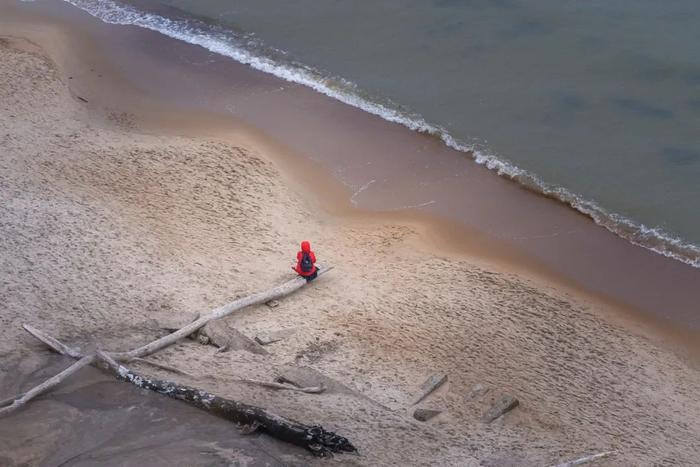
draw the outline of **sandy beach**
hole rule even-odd
[[[20,326],[26,322],[83,348],[129,349],[161,335],[161,322],[187,322],[194,315],[294,277],[289,267],[301,239],[310,239],[320,261],[335,269],[274,307],[248,308],[226,319],[226,323],[249,337],[289,329],[286,339],[264,347],[265,354],[235,349],[217,354],[215,347],[188,339],[159,353],[153,360],[185,370],[190,377],[134,363],[137,370],[266,408],[308,423],[318,423],[351,439],[360,453],[322,460],[261,435],[246,438],[222,421],[130,388],[91,368],[0,423],[0,465],[13,465],[348,465],[544,466],[602,451],[616,452],[597,466],[696,465],[700,456],[700,374],[696,334],[680,334],[546,274],[535,262],[515,261],[517,254],[471,232],[460,232],[460,241],[418,215],[363,213],[342,198],[344,191],[313,165],[244,123],[215,123],[217,115],[189,114],[161,102],[114,91],[125,79],[118,74],[87,73],[91,62],[66,42],[66,33],[45,23],[25,23],[0,28],[0,277],[1,281],[0,400],[22,392],[68,363],[39,346]],[[236,381],[243,378],[269,381],[288,372],[329,387],[322,395],[269,390]],[[504,394],[517,397],[520,406],[490,424],[481,421],[482,414]],[[424,380],[435,373],[448,375],[448,382],[418,405],[413,404]],[[425,423],[412,418],[415,408],[437,409],[442,413]],[[476,384],[489,390],[475,396]]]

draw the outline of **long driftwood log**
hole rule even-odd
[[[297,277],[269,290],[253,294],[233,301],[212,311],[207,315],[201,317],[195,321],[172,333],[136,349],[127,352],[117,353],[113,352],[109,355],[116,360],[127,362],[134,358],[147,356],[168,346],[188,336],[202,327],[210,321],[223,318],[240,309],[274,300],[290,294],[308,284],[307,280],[301,277]],[[318,275],[324,274],[333,268],[327,266],[318,269]]]
[[[152,354],[190,335],[204,326],[210,321],[223,318],[237,311],[247,307],[268,302],[283,297],[292,293],[308,284],[307,280],[298,276],[293,279],[266,291],[256,293],[233,301],[216,309],[181,328],[148,344],[126,352],[107,352],[114,360],[126,362]],[[22,328],[37,338],[59,353],[76,358],[84,356],[79,350],[67,347],[41,331],[25,323]],[[319,276],[332,270],[333,266],[319,267],[318,274]]]
[[[118,363],[109,355],[101,351],[97,351],[97,355],[120,380],[128,382],[141,388],[151,390],[163,395],[186,402],[198,408],[239,424],[253,427],[279,439],[308,449],[318,456],[326,456],[333,453],[348,452],[356,452],[356,448],[346,438],[325,430],[320,426],[311,426],[280,416],[262,408],[223,398],[199,389],[181,385],[167,381],[152,379],[135,373]]]
[[[220,319],[246,307],[268,302],[290,294],[307,285],[308,281],[300,276],[266,291],[256,293],[233,301],[216,309],[181,328],[148,344],[126,352],[109,352],[110,357],[118,361],[129,361],[141,358],[154,353],[190,335],[211,321]],[[23,328],[32,335],[43,342],[58,353],[75,358],[80,358],[84,356],[79,349],[71,348],[61,343],[52,337],[28,324],[23,324]],[[333,270],[333,266],[326,266],[318,269],[318,276]]]

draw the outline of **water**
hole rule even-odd
[[[108,22],[140,25],[204,47],[321,92],[417,130],[434,133],[456,149],[474,149],[476,160],[537,190],[556,197],[593,217],[598,223],[633,242],[700,268],[700,182],[700,5],[694,0],[657,1],[649,0],[588,1],[568,0],[387,0],[356,2],[301,0],[283,2],[267,0],[179,0],[119,2],[91,0],[70,1]]]

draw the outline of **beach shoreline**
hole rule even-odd
[[[295,323],[302,331],[266,360],[235,351],[214,361],[204,345],[184,343],[188,356],[169,350],[164,357],[177,366],[199,363],[200,382],[224,393],[233,391],[226,379],[242,371],[256,377],[267,376],[278,365],[301,362],[313,366],[376,403],[361,407],[388,421],[372,427],[389,440],[388,447],[366,433],[366,416],[352,412],[357,400],[333,393],[309,414],[300,413],[299,399],[265,395],[235,387],[245,400],[279,406],[293,417],[312,415],[356,437],[367,454],[358,464],[376,465],[406,462],[466,465],[480,461],[538,465],[594,448],[616,448],[625,454],[608,465],[638,465],[643,461],[694,458],[689,441],[697,431],[697,333],[666,325],[604,295],[587,292],[526,255],[467,226],[459,227],[430,213],[374,212],[359,209],[350,202],[353,193],[328,176],[330,165],[305,157],[266,130],[236,119],[149,98],[107,60],[77,31],[62,29],[56,18],[24,15],[25,22],[3,23],[2,36],[29,38],[35,45],[13,38],[8,50],[26,50],[27,69],[44,65],[35,58],[46,53],[58,66],[56,74],[32,74],[38,84],[33,88],[13,74],[22,97],[44,100],[45,116],[24,101],[8,120],[10,138],[3,143],[14,156],[4,161],[8,196],[6,234],[12,241],[4,251],[16,268],[5,266],[7,311],[1,351],[6,359],[29,358],[33,350],[18,324],[39,321],[51,331],[80,340],[90,331],[113,347],[148,337],[151,328],[132,333],[153,315],[181,314],[221,304],[225,297],[249,292],[280,279],[281,265],[298,238],[312,234],[318,248],[338,268],[303,296],[290,297],[272,317],[265,306],[239,317],[235,327],[249,334]],[[451,382],[431,403],[447,413],[434,425],[408,424],[410,400],[429,367],[448,372]],[[464,395],[481,380],[493,388],[493,394],[517,392],[524,408],[492,428],[476,422],[488,400],[465,404]],[[36,239],[33,246],[24,236],[43,230],[32,218],[46,212],[59,218],[47,226],[55,235]],[[120,306],[108,305],[111,315],[103,323],[93,296],[104,291]],[[675,441],[653,436],[662,427],[675,432]],[[108,288],[116,283],[130,291],[124,300]],[[233,249],[250,267],[241,269],[227,253]],[[3,391],[18,390],[32,378],[5,384]],[[376,255],[372,268],[361,269],[365,255]],[[48,303],[62,312],[58,316],[42,311]],[[21,430],[5,443],[17,443],[27,434]],[[626,403],[627,394],[644,402],[642,407]],[[78,212],[75,220],[60,228],[69,212]],[[7,447],[21,459],[26,452],[11,444]],[[103,212],[114,215],[114,226],[101,218]],[[631,419],[638,423],[639,433],[625,426]],[[126,256],[116,261],[109,256],[112,249]],[[54,256],[42,257],[54,241]],[[424,450],[437,442],[437,454]],[[51,203],[72,206],[63,212]],[[105,259],[116,262],[103,271]],[[24,291],[24,283],[41,292]],[[391,408],[390,417],[377,406]],[[57,275],[65,284],[51,284]]]
[[[350,217],[400,219],[425,226],[444,248],[505,265],[522,273],[533,273],[549,281],[606,301],[661,328],[678,331],[693,343],[700,326],[696,309],[700,270],[635,246],[594,224],[589,218],[559,203],[495,176],[491,171],[468,161],[433,138],[418,135],[306,90],[293,88],[291,98],[313,108],[330,103],[331,115],[321,107],[319,118],[306,124],[306,131],[275,121],[271,123],[250,113],[223,112],[216,104],[224,82],[242,103],[263,95],[273,99],[253,103],[255,107],[267,108],[261,115],[281,113],[289,121],[296,119],[288,111],[309,110],[291,105],[285,91],[276,93],[279,80],[193,46],[132,26],[108,25],[61,1],[40,5],[29,4],[9,11],[37,23],[46,22],[61,30],[56,46],[69,42],[69,49],[49,51],[72,78],[68,83],[73,91],[89,98],[97,116],[122,112],[139,117],[141,127],[150,131],[227,138],[245,137],[257,144],[264,144],[292,177],[287,178],[310,199],[322,200],[324,210]],[[355,153],[352,140],[362,129],[371,131],[377,126],[382,128],[370,138],[380,137],[392,143],[368,147],[369,153],[348,165],[340,159],[362,154],[362,146]],[[407,178],[400,186],[389,185],[367,199],[366,178],[378,178],[389,171]],[[420,186],[426,183],[444,191],[440,196],[451,196],[431,206],[407,209],[394,206],[420,204],[424,193],[405,186]],[[364,174],[368,157],[375,157],[384,146],[391,156],[377,162],[383,167],[348,182],[348,171]],[[148,87],[144,79],[165,68],[163,87],[166,93]],[[428,181],[417,179],[425,151],[437,160],[426,174]],[[341,154],[319,153],[331,140],[331,144],[350,146]],[[130,50],[130,45],[146,39],[147,48],[161,50],[162,54]],[[456,180],[466,192],[455,191],[454,182],[443,177],[453,169],[461,174]],[[305,146],[298,141],[313,141],[303,135],[314,134],[322,141],[317,148]],[[178,95],[188,93],[181,86],[195,87],[197,98],[176,99]],[[398,161],[395,152],[412,150],[412,145],[423,149]],[[341,121],[330,128],[323,120],[323,116]],[[41,45],[50,48],[55,46],[49,38]],[[203,71],[214,76],[212,83]],[[208,85],[216,90],[209,96]],[[465,215],[460,204],[468,207]],[[406,173],[401,165],[410,166]]]
[[[698,331],[700,323],[696,310],[700,280],[700,270],[634,245],[593,223],[589,218],[559,202],[542,196],[500,177],[434,138],[421,135],[316,93],[310,89],[283,81],[203,49],[139,27],[106,24],[60,1],[21,6],[26,14],[51,18],[68,30],[79,30],[94,51],[93,62],[109,65],[138,93],[128,104],[135,114],[148,115],[159,102],[166,102],[183,114],[198,113],[219,116],[208,120],[226,132],[230,124],[217,125],[214,121],[236,122],[263,135],[283,147],[281,153],[294,154],[292,167],[304,160],[321,168],[346,187],[346,200],[364,211],[423,213],[474,233],[498,246],[487,250],[507,249],[505,256],[525,257],[529,267],[549,272],[552,277],[679,327]],[[124,93],[103,93],[109,86],[95,79],[80,91],[105,107],[126,106]],[[181,129],[192,125],[188,122],[180,122]],[[155,120],[164,119],[165,110]],[[178,118],[165,116],[173,123]],[[82,41],[72,41],[79,48]]]

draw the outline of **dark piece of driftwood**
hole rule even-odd
[[[437,416],[443,412],[440,410],[429,409],[421,408],[417,408],[414,412],[413,416],[416,420],[424,422],[428,421]]]
[[[573,467],[581,465],[601,459],[605,458],[615,453],[615,451],[609,451],[583,457],[578,459],[562,463],[555,466],[556,467]]]
[[[325,431],[321,426],[306,425],[275,414],[265,409],[222,398],[198,389],[180,385],[170,382],[150,379],[132,372],[117,363],[108,353],[97,351],[96,355],[82,356],[80,360],[63,372],[24,394],[22,405],[34,396],[29,393],[40,393],[54,386],[83,366],[92,363],[108,369],[122,379],[145,389],[149,389],[164,395],[187,402],[199,408],[253,429],[260,429],[275,438],[307,448],[319,457],[341,452],[356,452],[355,448],[347,439],[332,432]],[[30,327],[30,333],[59,354],[79,358],[80,354],[79,349],[72,348],[44,333]]]
[[[171,382],[152,379],[135,373],[118,363],[106,353],[98,351],[96,356],[106,363],[111,371],[116,374],[118,379],[131,383],[141,388],[151,390],[163,395],[186,402],[198,408],[239,424],[256,427],[260,430],[276,438],[308,449],[316,455],[325,456],[335,453],[346,452],[356,452],[356,448],[346,438],[325,430],[320,426],[311,426],[280,416],[262,408],[223,398],[199,389],[184,386]]]

